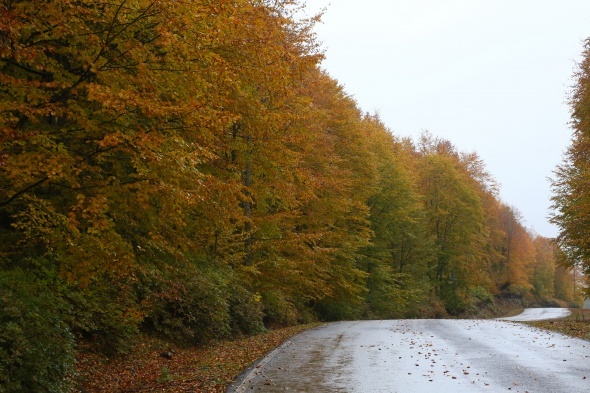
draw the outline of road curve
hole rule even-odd
[[[381,392],[433,392],[441,393],[482,392],[574,393],[590,391],[590,342],[565,336],[509,321],[491,320],[390,320],[346,322],[328,324],[301,334],[288,341],[246,371],[229,387],[228,392],[345,392],[358,393]]]
[[[566,308],[527,308],[520,314],[516,316],[511,317],[497,318],[501,320],[512,321],[534,321],[552,319],[563,318],[571,314],[570,310]]]

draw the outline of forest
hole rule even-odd
[[[377,115],[363,112],[340,84],[321,69],[323,51],[312,30],[321,16],[306,17],[300,0],[5,0],[0,8],[0,391],[69,392],[78,343],[89,339],[106,354],[123,354],[141,333],[195,344],[313,321],[384,318],[438,318],[477,315],[503,301],[522,305],[575,306],[579,303],[575,273],[590,251],[587,218],[588,139],[589,61],[581,65],[578,89],[573,100],[576,140],[553,182],[555,217],[562,233],[556,242],[528,230],[519,211],[499,198],[499,186],[476,153],[460,151],[450,142],[425,131],[417,141],[393,134]]]

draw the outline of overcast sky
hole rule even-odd
[[[500,185],[502,200],[522,212],[526,226],[543,236],[554,237],[558,230],[548,223],[550,189],[548,180],[570,141],[568,96],[574,81],[572,76],[580,59],[584,40],[590,36],[590,0],[331,0],[307,0],[310,11],[326,7],[322,22],[315,30],[326,52],[323,68],[342,84],[363,110],[378,113],[395,135],[416,137],[424,130],[451,141],[460,151],[477,152]]]

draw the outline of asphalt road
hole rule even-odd
[[[590,392],[590,342],[530,327],[513,321],[491,320],[390,320],[386,321],[363,321],[331,323],[301,334],[288,341],[244,372],[229,388],[227,392],[308,392],[312,393],[333,392],[434,392],[438,393],[485,392],[519,392],[538,393],[565,392],[569,393]]]
[[[534,321],[551,319],[562,318],[567,316],[571,314],[570,310],[566,308],[529,308],[524,310],[521,314],[512,317],[498,318],[499,319],[507,321]]]

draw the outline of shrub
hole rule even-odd
[[[236,284],[229,287],[229,297],[228,301],[231,318],[231,326],[233,334],[257,334],[263,332],[265,328],[263,321],[264,314],[262,308],[261,297],[252,293],[239,285]]]
[[[510,285],[506,287],[504,291],[506,295],[515,298],[521,298],[521,299],[527,294],[528,290],[524,287],[520,285]]]
[[[105,354],[109,356],[127,352],[133,344],[142,316],[136,309],[135,299],[122,282],[110,282],[106,280],[96,281],[87,288],[83,288],[68,284],[61,284],[61,296],[71,305],[72,311],[69,316],[68,323],[76,334],[91,340]]]
[[[323,321],[327,321],[350,320],[357,319],[361,316],[362,308],[362,304],[357,304],[344,300],[326,298],[317,302],[315,308],[319,317]]]
[[[156,279],[155,284],[159,289],[152,288],[150,294],[150,304],[145,321],[146,327],[174,340],[185,340],[195,343],[202,343],[217,338],[227,337],[230,332],[230,315],[223,284],[212,275],[207,276],[195,269],[191,272],[185,272],[166,279]]]
[[[481,286],[476,286],[478,287],[471,288],[469,291],[470,297],[473,298],[474,302],[483,304],[488,305],[492,305],[494,302],[494,298],[492,294],[488,292],[485,288]]]
[[[294,304],[288,300],[280,292],[270,291],[262,294],[262,300],[264,307],[264,320],[267,326],[289,326],[297,324],[299,317],[298,311]]]
[[[422,299],[417,299],[414,306],[412,311],[407,313],[406,317],[411,318],[417,318],[440,319],[445,318],[449,316],[449,315],[442,300],[434,295],[431,295],[427,297]]]
[[[65,308],[64,303],[23,271],[0,272],[0,391],[5,393],[20,392],[66,392],[71,390],[75,359],[74,338],[63,319]]]
[[[466,311],[468,304],[468,300],[466,294],[464,290],[452,284],[448,284],[446,285],[442,285],[441,290],[441,298],[444,304],[446,310],[451,316],[456,316]]]

